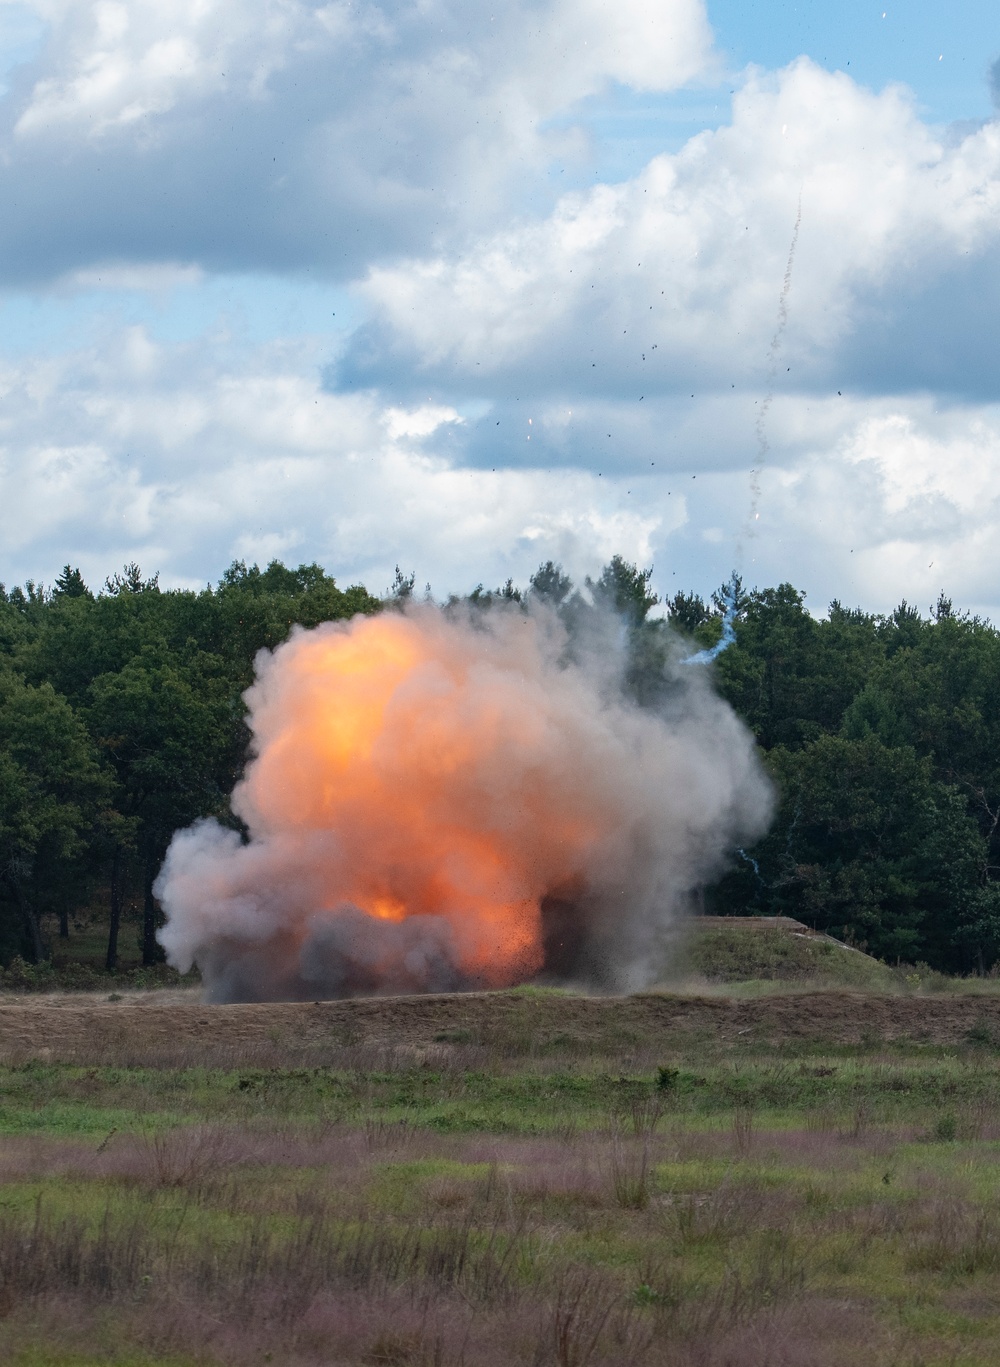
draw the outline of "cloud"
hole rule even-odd
[[[992,494],[1000,448],[993,368],[1000,283],[1000,122],[949,133],[924,126],[902,87],[872,93],[803,59],[778,74],[750,73],[735,98],[732,123],[652,160],[640,174],[538,206],[536,176],[565,135],[545,123],[609,80],[667,90],[712,62],[701,6],[517,1],[499,15],[446,0],[434,7],[193,2],[165,20],[163,6],[54,4],[40,5],[49,34],[34,64],[16,69],[0,109],[0,170],[7,207],[0,238],[9,277],[57,279],[34,297],[85,299],[102,289],[112,315],[48,356],[30,352],[0,365],[0,519],[6,580],[53,576],[69,558],[94,582],[129,558],[172,583],[201,584],[234,557],[320,560],[342,578],[387,587],[397,560],[441,593],[526,576],[551,555],[579,578],[618,552],[655,568],[656,587],[712,589],[738,561],[751,583],[797,582],[819,609],[833,596],[881,607],[939,593],[996,612],[1000,508]],[[242,264],[304,283],[324,273],[355,274],[355,309],[369,314],[331,366],[333,334],[249,345],[223,301],[229,271]],[[780,348],[771,350],[798,205],[802,215]],[[201,292],[197,327],[181,327],[161,300]],[[349,313],[339,297],[308,316],[316,336]],[[146,309],[120,304],[116,291],[148,294]],[[760,499],[752,510],[750,466],[762,466]],[[8,307],[8,335],[29,315]]]
[[[696,136],[676,155],[662,155],[626,183],[564,196],[549,216],[503,227],[480,238],[471,249],[372,266],[361,289],[375,314],[346,359],[339,378],[347,384],[422,384],[489,397],[557,395],[567,406],[583,395],[611,400],[767,386],[767,360],[795,219],[802,206],[780,370],[781,386],[802,389],[942,387],[976,393],[987,381],[993,324],[1000,297],[1000,123],[987,123],[952,146],[920,121],[906,90],[893,86],[877,95],[802,58],[776,75],[754,74],[735,98],[732,125]]]
[[[398,0],[382,4],[288,0],[102,0],[33,0],[47,30],[37,55],[14,71],[0,107],[0,187],[5,205],[0,251],[7,280],[44,279],[104,262],[178,261],[216,269],[267,268],[349,274],[381,254],[424,249],[493,215],[534,188],[553,153],[579,144],[579,136],[548,123],[614,81],[644,91],[670,91],[710,69],[711,37],[701,0],[675,0],[652,7],[644,0],[512,0],[494,9],[448,0],[429,6]]]
[[[217,335],[168,347],[140,327],[128,327],[86,349],[51,358],[31,357],[0,369],[0,523],[7,584],[30,576],[50,581],[68,559],[94,584],[127,559],[163,573],[163,583],[197,586],[218,576],[232,558],[321,561],[344,581],[362,580],[376,593],[389,586],[397,559],[443,591],[527,576],[545,558],[561,559],[577,576],[594,571],[618,550],[648,562],[655,537],[684,520],[684,499],[653,513],[616,481],[576,470],[489,471],[458,468],[434,448],[444,432],[463,423],[456,410],[436,404],[385,405],[372,395],[331,395],[320,388],[316,358],[306,346],[223,347]]]
[[[823,588],[829,597],[856,595],[856,601],[887,609],[904,597],[926,608],[943,591],[954,597],[957,605],[997,615],[997,579],[1000,569],[1000,498],[996,476],[1000,463],[1000,405],[945,405],[931,395],[859,402],[853,422],[829,448],[805,445],[796,463],[772,471],[763,496],[767,528],[757,544],[767,560],[775,557],[763,544],[767,534],[781,534],[788,563],[800,580]]]
[[[753,399],[704,395],[686,417],[663,407],[657,417],[667,435],[647,434],[644,466],[624,439],[618,461],[593,470],[548,463],[545,408],[531,413],[543,456],[536,465],[465,464],[462,445],[468,431],[489,423],[441,402],[388,402],[375,393],[331,394],[321,387],[316,349],[286,342],[247,348],[212,333],[193,342],[164,344],[139,326],[104,333],[97,344],[53,357],[29,357],[0,368],[0,521],[7,584],[32,576],[50,583],[65,561],[80,565],[91,584],[132,558],[170,584],[196,587],[217,577],[232,558],[322,562],[344,583],[361,580],[378,593],[389,586],[396,561],[440,594],[526,578],[546,558],[562,561],[578,581],[618,552],[654,569],[654,585],[661,594],[692,587],[707,593],[738,563],[749,583],[794,582],[819,611],[834,597],[889,610],[902,596],[926,606],[945,590],[960,604],[996,613],[1000,560],[1000,405],[941,402],[935,395],[777,395],[768,417],[771,458],[762,471],[758,522],[750,516]]]
[[[993,359],[1000,284],[1000,123],[988,123],[947,138],[923,124],[902,87],[872,93],[803,59],[777,74],[752,73],[734,101],[733,125],[696,136],[679,154],[659,156],[629,181],[564,196],[549,215],[505,224],[465,250],[373,265],[359,290],[373,311],[328,382],[466,403],[474,417],[435,438],[456,466],[585,469],[623,485],[642,481],[643,507],[661,513],[683,491],[686,514],[651,538],[660,588],[718,583],[735,561],[751,583],[796,582],[819,610],[835,596],[889,610],[902,596],[933,601],[943,588],[961,602],[994,611],[1000,505],[993,495],[1000,452]],[[800,205],[801,216],[782,325],[779,305]]]
[[[112,263],[101,267],[76,271],[59,282],[62,292],[91,291],[133,291],[155,296],[165,294],[180,287],[200,285],[205,275],[195,266],[158,262],[138,265]]]

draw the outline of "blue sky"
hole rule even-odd
[[[878,88],[890,82],[904,82],[915,92],[923,115],[935,123],[986,117],[991,113],[987,71],[1000,52],[1000,12],[985,0],[952,0],[946,5],[930,0],[903,0],[897,4],[850,0],[840,0],[835,4],[799,3],[753,3],[746,0],[721,0],[708,6],[717,41],[736,70],[751,62],[773,70],[806,53],[827,70],[844,70],[861,83]]]
[[[796,582],[819,612],[833,596],[883,610],[903,596],[926,606],[940,592],[997,617],[1000,423],[995,319],[1000,316],[1000,137],[990,71],[1000,55],[1000,13],[982,3],[829,6],[668,0],[513,0],[501,6],[286,0],[88,0],[0,5],[0,182],[0,579],[51,578],[70,560],[94,583],[128,559],[178,585],[216,579],[232,558],[320,560],[341,578],[384,589],[397,562],[441,593],[528,574],[550,556],[582,576],[617,551],[653,567],[656,586],[712,589],[736,565],[752,583]]]
[[[947,124],[990,117],[993,111],[990,88],[990,68],[1000,55],[1000,9],[981,0],[958,0],[947,6],[924,0],[889,6],[864,0],[844,0],[837,4],[748,3],[744,0],[718,0],[707,7],[723,67],[720,80],[700,82],[671,96],[643,94],[619,87],[587,102],[584,113],[600,144],[600,174],[606,178],[630,174],[665,147],[674,150],[703,129],[728,121],[733,84],[750,64],[775,71],[804,53],[828,71],[842,70],[861,83],[877,90],[892,82],[904,82],[914,93],[922,116],[931,123]]]

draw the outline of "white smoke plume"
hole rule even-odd
[[[641,709],[625,695],[626,632],[594,612],[572,641],[564,623],[544,604],[459,615],[428,604],[295,632],[286,644],[257,656],[257,680],[247,693],[253,755],[231,801],[248,837],[207,820],[175,835],[156,887],[168,921],[160,935],[170,962],[183,972],[197,962],[214,1001],[299,999],[505,986],[540,976],[614,990],[641,987],[662,971],[665,935],[698,886],[720,869],[733,848],[764,831],[772,800],[748,732],[711,687],[704,670],[667,667],[658,707]]]

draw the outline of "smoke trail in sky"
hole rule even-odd
[[[755,535],[755,524],[759,517],[760,485],[761,473],[769,452],[769,443],[767,435],[767,417],[774,398],[778,371],[778,363],[788,319],[788,302],[792,281],[792,274],[802,218],[802,197],[800,191],[791,241],[778,304],[777,322],[768,351],[768,386],[767,391],[759,407],[755,425],[757,448],[755,463],[750,472],[750,488],[751,496],[748,517],[747,534],[750,539]]]

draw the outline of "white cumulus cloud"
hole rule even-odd
[[[573,132],[553,130],[550,121],[614,82],[645,91],[670,91],[712,67],[711,36],[701,0],[508,0],[497,7],[460,0],[313,3],[302,0],[30,0],[46,33],[34,58],[14,71],[0,105],[0,190],[6,207],[0,249],[7,278],[45,278],[105,261],[170,260],[220,268],[318,269],[341,276],[363,267],[374,254],[422,247],[504,211],[509,196],[537,190],[551,155],[573,143]]]
[[[831,384],[856,349],[866,350],[860,327],[876,311],[881,327],[934,279],[995,257],[1000,243],[1000,123],[988,123],[952,145],[921,122],[906,91],[895,86],[876,95],[803,59],[776,75],[753,75],[735,99],[732,125],[693,138],[679,153],[657,157],[636,178],[563,197],[550,216],[506,226],[481,238],[471,250],[372,266],[362,289],[377,318],[357,347],[356,376],[377,379],[408,371],[489,393],[517,385],[536,393],[665,391],[762,383],[796,219],[801,215],[791,276],[782,374],[792,374],[789,383]],[[890,362],[869,357],[876,372]]]
[[[68,558],[94,583],[131,558],[169,583],[196,585],[217,577],[233,558],[321,561],[343,580],[361,580],[377,592],[389,586],[398,559],[441,591],[514,577],[523,583],[543,559],[561,559],[578,574],[591,572],[618,550],[647,561],[656,535],[684,518],[683,500],[665,516],[638,504],[621,484],[577,470],[498,472],[457,468],[432,448],[437,432],[462,422],[456,411],[431,404],[385,407],[370,395],[332,395],[321,390],[315,359],[305,348],[268,346],[220,356],[213,343],[162,345],[134,326],[96,348],[44,360],[32,358],[0,368],[0,526],[8,585],[29,576],[51,580]]]

